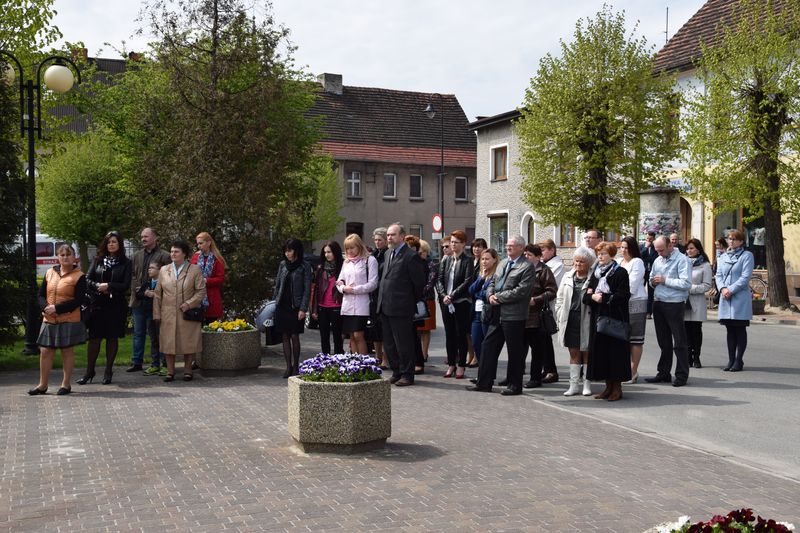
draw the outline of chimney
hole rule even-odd
[[[76,61],[88,61],[88,48],[73,48],[71,51],[72,59]]]
[[[140,61],[141,57],[142,57],[140,53],[138,53],[131,51],[128,55],[128,59],[135,62]]]
[[[317,78],[325,92],[341,95],[343,90],[343,78],[341,74],[322,73]]]

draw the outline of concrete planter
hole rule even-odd
[[[382,379],[353,383],[305,382],[297,376],[288,379],[288,424],[289,432],[300,448],[306,452],[318,451],[340,453],[351,453],[382,448],[391,433],[391,387],[387,379]]]
[[[258,368],[261,362],[261,352],[260,333],[256,330],[228,332],[203,332],[203,350],[198,359],[198,363],[204,374],[215,374],[237,373]]]

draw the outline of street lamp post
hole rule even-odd
[[[26,252],[29,269],[28,276],[28,286],[29,290],[25,326],[26,326],[24,354],[38,354],[37,340],[40,321],[40,310],[37,304],[36,261],[36,213],[35,190],[35,134],[38,139],[42,139],[41,112],[42,69],[48,62],[54,62],[44,73],[44,83],[46,88],[58,93],[63,93],[72,88],[74,81],[73,73],[64,63],[70,64],[76,71],[79,84],[81,80],[80,71],[73,61],[68,58],[59,56],[49,56],[40,63],[36,69],[35,84],[33,79],[25,80],[25,73],[19,60],[9,52],[0,49],[0,63],[3,57],[9,58],[16,66],[19,72],[20,126],[21,137],[27,136],[28,159],[27,208],[27,225]],[[3,78],[10,85],[14,83],[15,73],[12,64],[5,64]]]
[[[426,115],[429,119],[433,119],[436,115],[437,111],[433,104],[433,97],[438,97],[439,101],[440,129],[441,141],[440,146],[441,150],[440,171],[438,175],[437,188],[437,201],[439,209],[439,214],[443,220],[442,229],[442,234],[444,231],[444,184],[443,182],[445,174],[444,153],[444,118],[443,99],[442,95],[438,93],[434,93],[431,97],[427,106],[424,111]]]

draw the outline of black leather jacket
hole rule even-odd
[[[287,268],[286,260],[280,263],[276,279],[274,291],[274,299],[279,306],[284,290],[291,290],[293,309],[298,309],[307,312],[310,298],[312,271],[311,266],[305,261],[297,268],[291,271]]]

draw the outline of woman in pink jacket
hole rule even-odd
[[[360,237],[356,234],[351,234],[344,240],[345,256],[344,263],[337,281],[337,288],[343,295],[341,308],[342,326],[342,333],[350,334],[351,344],[351,351],[360,354],[367,354],[367,346],[364,333],[370,313],[370,293],[378,287],[378,264],[376,259],[370,255],[366,246]]]

